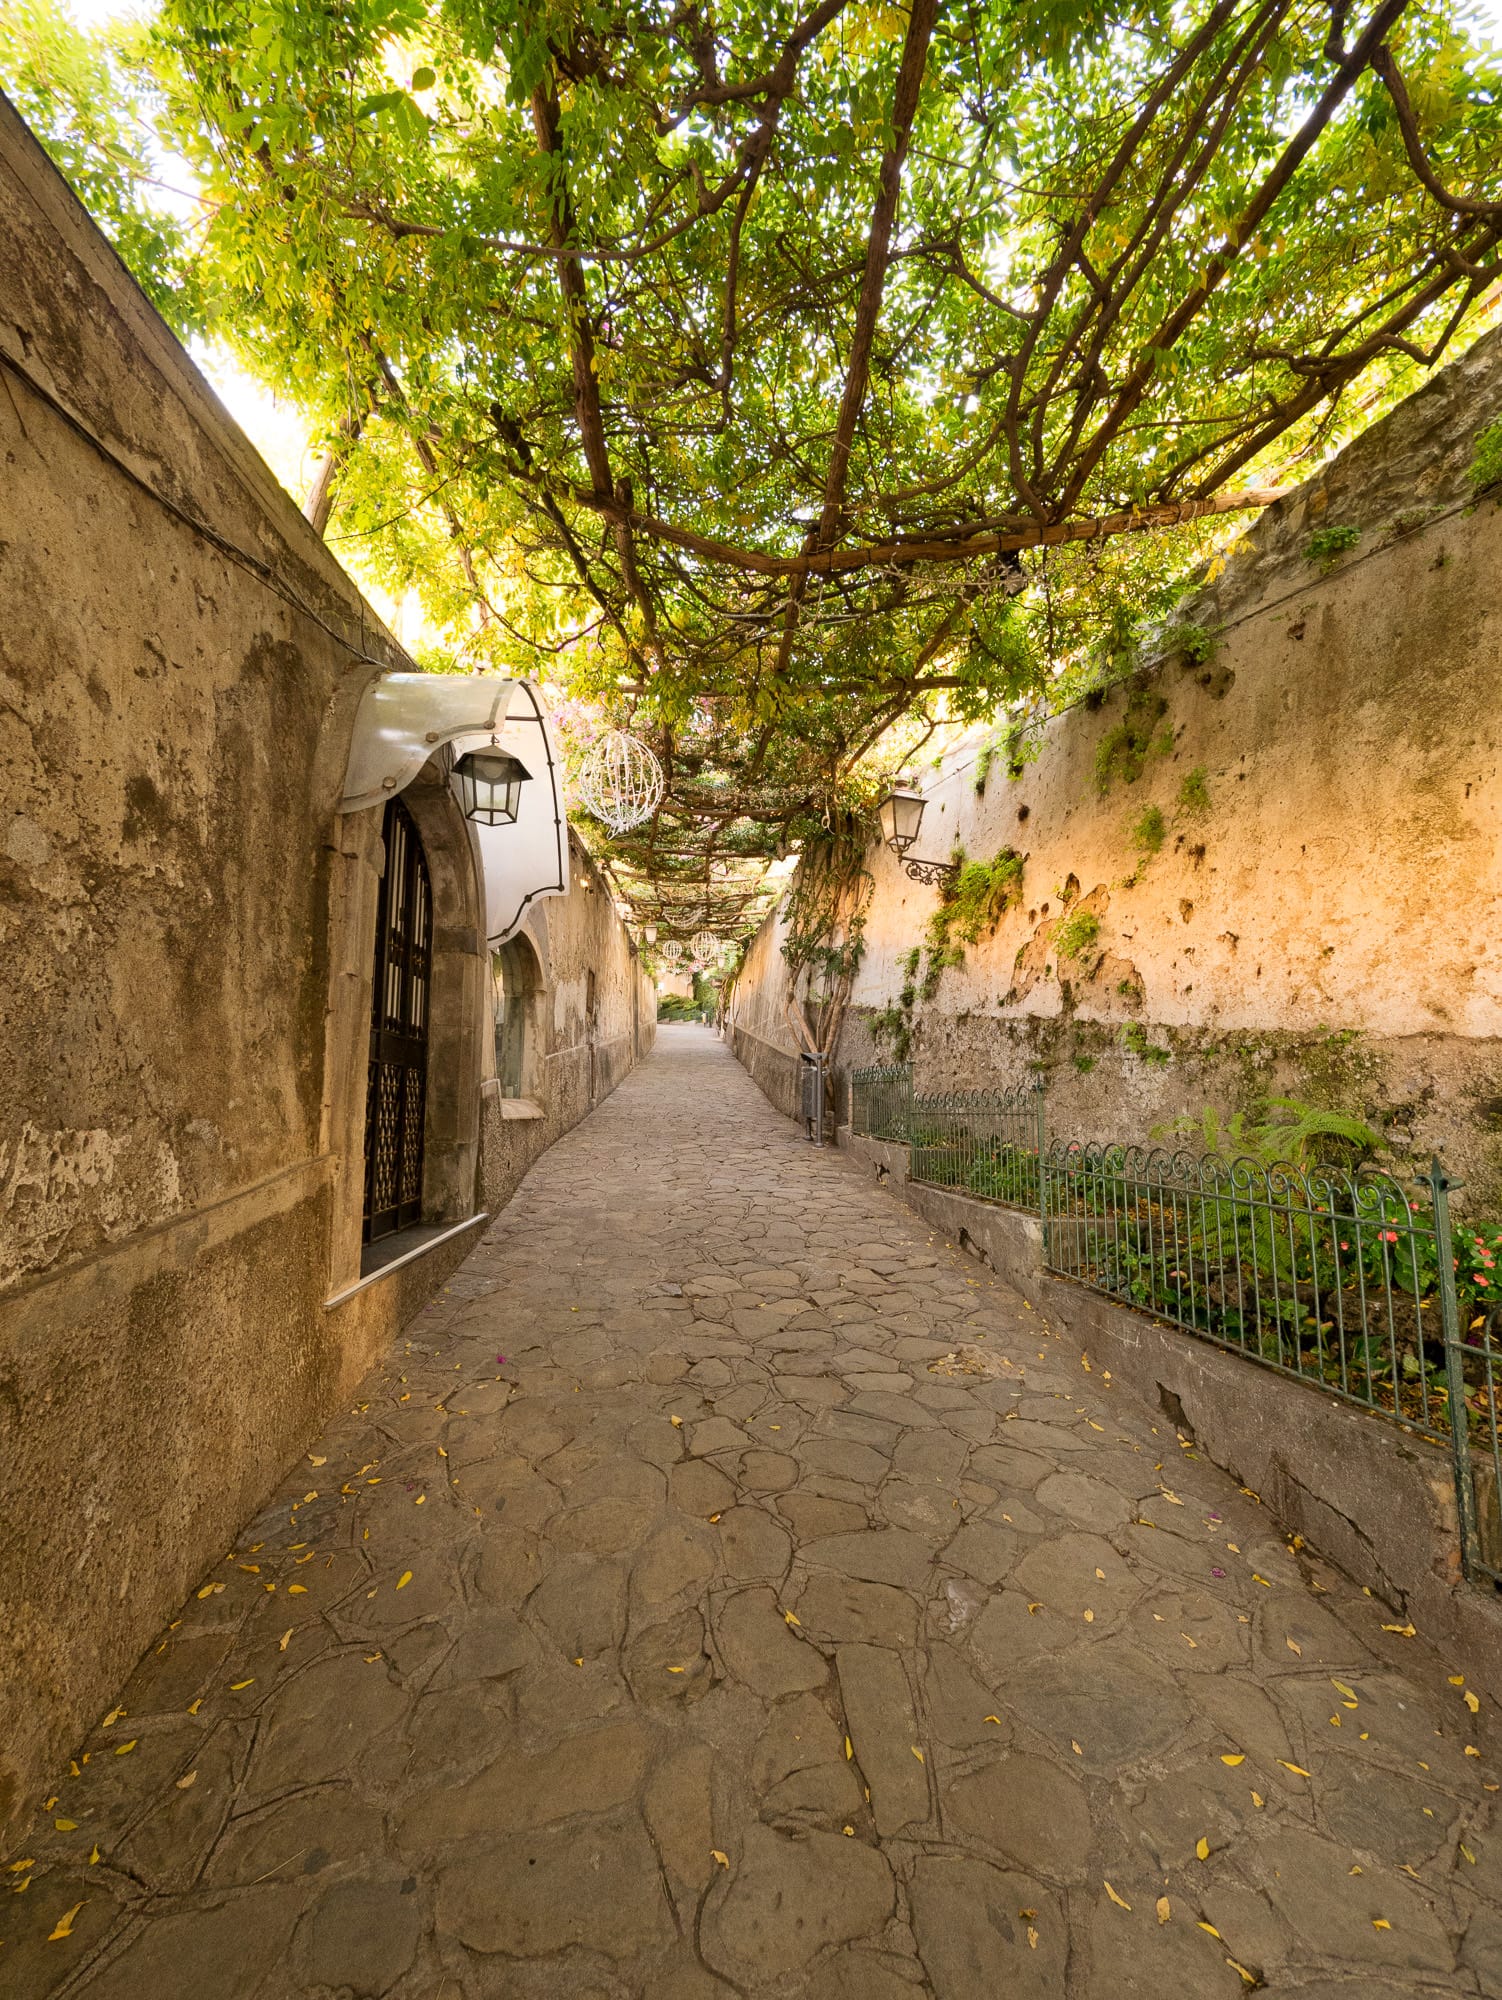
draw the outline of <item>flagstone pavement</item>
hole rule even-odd
[[[1495,1761],[1458,1675],[1338,1573],[1285,1544],[1258,1502],[1067,1348],[1039,1314],[842,1158],[806,1145],[706,1029],[664,1028],[654,1057],[539,1163],[483,1242],[161,1636],[57,1784],[0,1896],[0,1991],[10,2000],[347,2000],[919,2000],[1202,2000],[1260,1990],[1318,2000],[1502,1994],[1502,1850]]]

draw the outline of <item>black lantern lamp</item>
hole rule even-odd
[[[913,880],[940,887],[958,873],[959,863],[908,859],[908,852],[918,837],[926,805],[925,796],[915,791],[898,788],[888,793],[878,806],[878,820],[882,837],[889,849],[903,861],[904,872]]]
[[[461,805],[466,818],[480,824],[494,826],[515,824],[518,815],[521,784],[529,780],[530,774],[518,758],[502,749],[493,741],[491,748],[466,752],[453,767]]]

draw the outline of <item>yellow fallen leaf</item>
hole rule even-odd
[[[106,1728],[110,1727],[126,1712],[123,1706],[117,1706],[104,1717],[100,1726]],[[200,1592],[200,1597],[206,1593]]]
[[[982,1718],[984,1722],[995,1724],[1002,1727],[1001,1718],[998,1716],[989,1714]]]
[[[184,1790],[189,1788],[195,1783],[197,1774],[196,1769],[174,1782],[177,1789]]]
[[[384,1656],[378,1651],[370,1655],[363,1656],[364,1663],[371,1664],[379,1662]]]
[[[306,1586],[294,1583],[287,1586],[288,1594],[307,1594]]]
[[[851,1738],[847,1734],[844,1739],[844,1747],[846,1759],[849,1760],[853,1759],[853,1747]]]
[[[1251,1795],[1254,1806],[1261,1810],[1264,1806],[1265,1802],[1262,1796],[1253,1789]]]
[[[318,1491],[314,1490],[304,1495],[302,1504],[307,1504],[314,1500],[318,1497]]]
[[[682,1674],[686,1672],[686,1668],[682,1666],[670,1666],[666,1667],[668,1672],[674,1674]]]
[[[1157,1919],[1160,1925],[1165,1924],[1171,1919],[1171,1905],[1168,1897],[1165,1895],[1158,1898],[1155,1905]]]
[[[206,1599],[209,1595],[223,1592],[224,1586],[223,1582],[216,1581],[205,1585],[198,1590],[196,1595],[199,1600]]]
[[[1042,1601],[1028,1602],[1027,1608],[1030,1615],[1034,1615],[1044,1607]]]
[[[574,1658],[573,1663],[578,1667],[582,1668],[584,1662],[582,1656]]]
[[[1259,1573],[1253,1571],[1253,1580],[1264,1587],[1272,1588],[1268,1580]]]
[[[711,1850],[711,1854],[713,1861],[719,1865],[728,1869],[729,1865],[728,1856],[723,1852],[719,1850]]]
[[[1469,1757],[1479,1758],[1481,1754],[1477,1747],[1467,1745],[1464,1750],[1464,1754]]]
[[[8,1872],[17,1873],[27,1871],[35,1866],[35,1859],[27,1857],[16,1861],[8,1865]]]
[[[324,1465],[327,1461],[326,1456],[308,1454],[309,1461],[313,1466],[318,1467]]]
[[[1383,1918],[1372,1919],[1373,1927],[1378,1930],[1387,1931],[1391,1929],[1391,1925],[1389,1921]]]
[[[57,1941],[67,1938],[71,1933],[74,1921],[85,1904],[81,1901],[72,1907],[59,1918],[47,1941]]]
[[[854,1828],[850,1825],[846,1824],[841,1831],[848,1837],[854,1837]]]
[[[708,1517],[710,1524],[718,1523],[722,1516],[718,1512]]]
[[[293,1632],[294,1628],[287,1628],[286,1632],[282,1635],[278,1643],[278,1650],[285,1652]]]
[[[77,1829],[77,1822],[69,1818],[59,1818],[54,1821],[55,1830],[69,1832]]]
[[[1307,1778],[1312,1775],[1309,1771],[1298,1765],[1278,1758],[1277,1762],[1284,1768],[1296,1775]]]
[[[1095,1571],[1095,1575],[1098,1580],[1105,1580],[1105,1572],[1098,1566]]]
[[[1465,1683],[1463,1675],[1454,1675],[1448,1677],[1450,1686],[1463,1687]]]
[[[1463,1842],[1459,1844],[1459,1851],[1463,1858],[1472,1866],[1476,1865],[1476,1858],[1473,1852]]]
[[[911,1752],[920,1764],[925,1762],[924,1754],[920,1747],[916,1745],[910,1745]]]
[[[785,1621],[789,1626],[798,1627],[801,1625],[801,1621],[789,1610],[785,1609],[783,1613]]]
[[[1293,1639],[1290,1637],[1285,1640],[1287,1648],[1297,1656],[1302,1656],[1302,1647]]]
[[[1201,1836],[1196,1843],[1195,1851],[1197,1858],[1203,1861],[1208,1859],[1210,1851],[1207,1837]]]
[[[189,1706],[186,1712],[190,1714],[197,1714],[201,1705],[203,1697],[199,1697]]]
[[[412,1571],[404,1571],[397,1581],[396,1588],[400,1589],[406,1586],[412,1579]]]
[[[230,1684],[230,1691],[240,1691],[254,1684],[254,1676],[237,1683]]]
[[[1386,1623],[1382,1625],[1381,1629],[1386,1632],[1410,1638],[1416,1636],[1416,1627],[1410,1622],[1402,1625]]]
[[[448,1455],[446,1448],[440,1445],[436,1447],[439,1456],[446,1459]]]
[[[1259,1983],[1258,1976],[1232,1957],[1227,1956],[1226,1962],[1243,1980],[1249,1987],[1256,1987]]]
[[[683,1419],[679,1416],[674,1415],[670,1417],[670,1423],[675,1427],[682,1427]]]
[[[100,1848],[96,1845],[92,1848],[89,1858],[89,1865],[97,1865],[101,1858]]]
[[[138,1739],[131,1739],[123,1744],[116,1746],[115,1753],[118,1757],[128,1753],[133,1750],[136,1746]]]
[[[1039,1933],[1034,1926],[1028,1925],[1026,1933],[1029,1948],[1036,1950],[1039,1940]]]
[[[1092,1609],[1086,1608],[1083,1613],[1084,1622],[1093,1622],[1095,1614]]]
[[[1463,1698],[1467,1707],[1472,1714],[1478,1713],[1480,1706],[1479,1698],[1471,1691],[1467,1690],[1464,1694]]]
[[[1232,1754],[1222,1754],[1221,1759],[1222,1763],[1233,1768],[1239,1766],[1245,1759],[1245,1753],[1236,1753]]]
[[[1223,1941],[1219,1932],[1214,1925],[1206,1920],[1201,1919],[1196,1921],[1200,1929],[1218,1940]]]
[[[1074,1753],[1078,1756],[1082,1756],[1083,1752],[1079,1743],[1071,1738],[1071,1747]]]
[[[1130,1911],[1132,1906],[1119,1895],[1109,1881],[1104,1881],[1104,1886],[1107,1894],[1112,1903],[1126,1911]]]
[[[1355,1690],[1337,1678],[1331,1677],[1331,1683],[1341,1695],[1352,1701],[1356,1700]]]

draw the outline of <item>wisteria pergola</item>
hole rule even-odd
[[[1059,662],[1028,611],[1042,587],[1110,573],[1129,602],[1144,529],[1182,532],[1189,561],[1209,520],[1256,507],[1338,432],[1342,391],[1359,380],[1368,405],[1442,354],[1502,272],[1502,77],[1441,6],[1414,0],[1037,0],[1037,4],[775,0],[498,7],[475,0],[168,0],[149,56],[156,120],[201,179],[203,227],[158,227],[150,280],[164,305],[207,315],[316,417],[328,446],[309,509],[333,542],[423,595],[464,661],[491,656],[557,684],[651,744],[666,787],[653,819],[610,843],[617,882],[644,918],[729,931],[756,911],[757,864],[860,805],[861,761],[895,724],[935,709],[974,719],[1047,687]]]

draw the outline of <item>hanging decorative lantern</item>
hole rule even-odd
[[[643,935],[646,944],[650,946],[656,943],[658,932],[657,924],[650,923],[644,926]]]
[[[650,819],[665,791],[661,765],[648,745],[622,731],[612,730],[597,738],[586,753],[578,773],[575,790],[586,809],[616,835]]]
[[[660,955],[665,959],[671,962],[675,962],[682,957],[684,948],[681,942],[675,939],[667,939],[659,947]]]
[[[530,774],[520,760],[493,743],[492,747],[466,753],[454,764],[453,775],[465,817],[479,824],[494,826],[515,824],[518,815],[521,783],[529,781]]]
[[[690,947],[695,957],[705,963],[711,962],[720,950],[720,941],[711,933],[705,930],[695,934],[690,941]]]

